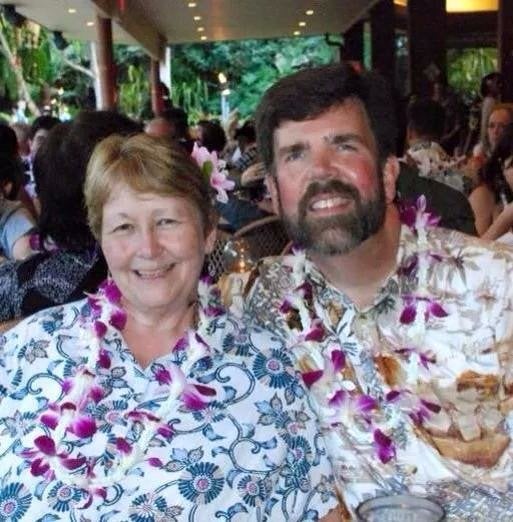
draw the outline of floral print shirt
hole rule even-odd
[[[313,302],[327,334],[320,342],[301,345],[293,337],[279,308],[293,288],[294,256],[288,256],[263,266],[246,299],[245,312],[267,327],[272,326],[285,337],[298,365],[303,372],[312,368],[327,368],[325,355],[333,345],[343,350],[347,366],[331,379],[333,389],[358,390],[375,398],[379,404],[380,426],[396,443],[395,457],[386,462],[377,457],[376,444],[382,442],[373,438],[365,418],[352,417],[348,423],[330,418],[333,412],[318,398],[315,383],[311,389],[346,506],[352,510],[365,499],[386,494],[408,492],[434,498],[444,506],[448,520],[478,521],[497,516],[499,520],[510,520],[513,512],[513,446],[510,441],[513,431],[513,325],[512,298],[513,250],[453,231],[433,228],[426,237],[434,257],[427,274],[427,290],[432,299],[425,310],[434,312],[426,319],[426,329],[418,350],[413,350],[416,325],[400,321],[409,297],[416,294],[418,281],[406,269],[414,258],[417,241],[410,229],[402,225],[397,259],[398,270],[385,281],[372,306],[359,310],[347,296],[329,284],[315,266],[307,259],[304,266],[304,278],[313,286]],[[396,392],[404,389],[409,391],[400,395]]]
[[[172,522],[177,521],[316,521],[336,506],[330,462],[304,387],[296,377],[292,362],[279,340],[261,329],[247,328],[230,316],[219,316],[210,323],[207,341],[214,354],[197,362],[188,376],[189,381],[216,389],[216,394],[204,409],[192,411],[180,403],[167,421],[173,432],[170,441],[155,435],[148,445],[145,455],[117,484],[107,487],[105,499],[95,496],[89,506],[83,489],[57,480],[33,475],[21,451],[34,446],[34,439],[49,430],[39,419],[40,413],[62,397],[61,382],[72,375],[84,359],[83,321],[91,312],[85,300],[40,312],[24,321],[0,339],[0,519],[11,522],[90,521]],[[65,439],[68,453],[97,457],[94,472],[107,475],[116,458],[115,440],[120,436],[137,442],[144,430],[143,423],[129,419],[123,414],[138,407],[153,411],[166,396],[167,385],[157,382],[154,370],[169,363],[183,364],[183,352],[175,350],[143,368],[137,363],[118,332],[110,328],[103,341],[111,356],[111,368],[97,368],[96,379],[106,392],[90,412],[99,428],[86,442],[68,433]],[[148,462],[158,458],[163,465],[153,468]]]

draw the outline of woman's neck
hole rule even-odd
[[[170,313],[159,312],[153,313],[145,313],[126,306],[127,322],[123,332],[123,337],[135,358],[144,369],[150,362],[170,352],[177,342],[184,334],[190,328],[194,325],[197,307],[196,302],[192,302]]]

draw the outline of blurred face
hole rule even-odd
[[[503,167],[503,175],[511,190],[513,191],[513,155],[511,156],[505,160]]]
[[[45,129],[39,129],[35,134],[33,138],[30,142],[30,153],[32,158],[34,158],[37,152],[46,139],[49,133],[49,131]]]
[[[277,128],[274,137],[274,161],[276,178],[271,181],[270,188],[277,208],[293,241],[313,252],[324,255],[346,254],[378,231],[384,223],[387,196],[382,177],[378,175],[377,148],[364,109],[358,101],[349,100],[341,105],[332,108],[313,119],[301,121],[286,121]],[[387,183],[387,189],[393,190],[393,186]]]
[[[215,229],[205,237],[199,212],[187,199],[136,192],[121,182],[113,191],[103,209],[101,236],[101,245],[112,276],[122,292],[125,306],[140,313],[156,313],[163,314],[183,311],[195,297],[198,280],[206,253],[211,252],[215,238]]]
[[[512,121],[509,111],[505,109],[497,109],[490,114],[487,130],[488,138],[492,151],[496,146],[501,137],[505,127]]]
[[[156,118],[148,123],[145,128],[145,133],[151,136],[157,137],[170,138],[172,139],[175,138],[176,133],[173,125],[168,121],[163,118]]]

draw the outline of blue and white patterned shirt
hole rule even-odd
[[[189,411],[180,402],[167,421],[175,434],[167,441],[158,435],[152,439],[145,455],[116,485],[108,487],[105,499],[95,496],[91,505],[84,508],[87,494],[75,486],[31,475],[29,464],[20,454],[23,449],[32,448],[34,439],[49,430],[38,419],[51,403],[62,399],[61,381],[75,373],[77,365],[84,362],[86,349],[79,337],[84,317],[90,313],[85,300],[43,311],[27,319],[0,339],[0,520],[40,522],[59,520],[86,521],[90,520],[147,522],[198,521],[314,521],[324,516],[336,505],[330,464],[305,390],[296,378],[291,359],[278,339],[259,329],[248,329],[231,316],[223,316],[213,322],[206,341],[217,353],[197,362],[187,379],[216,389],[216,395],[205,409]],[[86,442],[69,433],[65,438],[68,453],[97,457],[94,473],[106,475],[116,456],[115,441],[118,436],[135,442],[145,430],[142,424],[126,418],[123,414],[136,408],[155,411],[166,396],[167,386],[158,383],[154,375],[155,365],[183,364],[183,352],[172,352],[143,368],[136,361],[119,333],[111,329],[103,340],[113,360],[109,369],[97,369],[97,380],[106,391],[105,397],[89,410],[99,428]],[[164,466],[152,468],[147,460],[159,458]]]

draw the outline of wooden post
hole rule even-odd
[[[499,0],[498,17],[498,39],[497,48],[498,46],[499,70],[503,76],[502,101],[513,102],[513,4],[511,0]]]
[[[112,24],[111,19],[97,15],[96,21],[98,41],[97,55],[98,57],[98,71],[101,96],[101,103],[100,108],[104,110],[113,110],[116,104],[115,71],[115,67],[113,55]]]
[[[160,65],[159,61],[152,59],[150,65],[150,75],[151,97],[151,103],[152,111],[155,117],[161,115],[163,111],[163,102],[162,91],[160,83]]]
[[[419,95],[428,96],[431,92],[431,86],[434,81],[444,81],[446,77],[446,0],[409,0],[407,8],[408,20],[409,63],[410,79],[410,91]]]
[[[344,33],[344,46],[342,54],[342,59],[344,60],[358,62],[363,65],[364,55],[364,43],[363,39],[364,25],[364,21],[358,21]]]
[[[395,83],[395,9],[393,0],[380,0],[370,11],[372,62],[372,69],[378,72],[388,80],[392,87]]]

